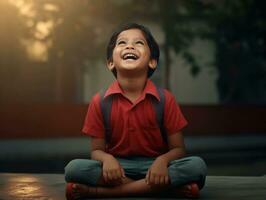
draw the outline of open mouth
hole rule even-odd
[[[124,59],[122,60],[137,60],[139,57],[136,55],[132,53],[127,53],[125,54],[124,54],[122,58]]]

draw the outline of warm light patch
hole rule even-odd
[[[34,1],[30,0],[32,1],[26,0],[28,1],[24,0],[8,0],[11,4],[17,7],[21,15],[28,17],[33,17],[37,14],[36,13],[33,8],[34,5]]]
[[[31,60],[40,61],[44,62],[48,60],[48,45],[44,42],[36,40],[25,40],[21,42],[26,46],[26,49],[29,57]]]
[[[63,22],[60,19],[56,20],[49,18],[40,20],[42,21],[37,20],[37,9],[40,7],[36,7],[38,1],[32,0],[7,0],[10,4],[17,8],[21,16],[24,20],[25,24],[30,30],[31,38],[25,38],[21,39],[22,44],[25,46],[29,59],[36,61],[44,62],[48,60],[48,49],[52,46],[52,42],[49,37],[55,26]],[[59,12],[59,7],[51,3],[43,3],[41,8],[46,12]]]
[[[30,176],[25,176],[11,177],[9,179],[10,182],[35,182],[39,181],[39,179],[33,176],[32,176],[28,175]]]
[[[46,21],[44,21],[38,22],[36,26],[36,30],[34,34],[34,35],[36,39],[40,39],[41,40],[46,38],[50,33],[54,26],[54,22],[52,20]]]
[[[36,198],[33,199],[38,199],[37,197],[39,197],[43,195],[44,191],[43,192],[40,183],[39,185],[40,180],[36,177],[30,176],[31,175],[28,176],[24,175],[26,176],[10,177],[8,181],[7,189],[9,196],[15,199],[28,199],[28,197],[32,197],[35,196]]]
[[[34,26],[34,21],[32,20],[27,20],[26,23],[27,27],[31,28],[32,27]]]
[[[60,10],[59,9],[56,5],[50,3],[46,3],[48,4],[45,4],[43,8],[44,8],[44,10],[52,12],[56,12]]]

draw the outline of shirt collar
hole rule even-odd
[[[154,83],[149,79],[148,78],[144,89],[142,94],[144,95],[149,94],[153,96],[159,101],[160,101],[160,98],[156,87]],[[123,91],[119,84],[119,83],[117,80],[113,82],[106,91],[104,97],[105,99],[108,96],[116,94],[123,94]]]

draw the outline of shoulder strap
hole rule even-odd
[[[112,102],[113,100],[112,95],[105,98],[104,97],[106,90],[101,90],[100,93],[100,106],[103,118],[103,121],[105,129],[105,133],[106,143],[110,143],[109,142],[111,138],[111,127],[110,120],[111,114]],[[157,122],[159,126],[162,138],[165,143],[167,143],[167,135],[166,131],[164,127],[164,113],[165,99],[164,90],[161,88],[156,87],[160,98],[160,101],[153,99],[153,105],[155,110]]]
[[[100,105],[101,111],[103,118],[103,122],[105,130],[105,135],[106,143],[110,143],[109,142],[111,138],[111,130],[110,119],[111,115],[112,101],[113,100],[112,95],[105,98],[104,97],[106,90],[101,90],[99,94],[100,94]]]
[[[167,134],[164,125],[164,111],[165,101],[165,97],[163,88],[157,87],[157,89],[160,99],[160,101],[154,100],[152,101],[154,106],[154,108],[156,112],[156,116],[157,122],[160,128],[161,135],[164,142],[167,143]]]

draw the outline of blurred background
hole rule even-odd
[[[113,31],[118,25],[128,22],[136,22],[149,27],[160,46],[161,54],[158,68],[152,78],[155,83],[169,89],[175,96],[189,122],[189,126],[184,130],[185,140],[189,154],[202,156],[209,165],[209,175],[266,175],[266,26],[266,2],[258,0],[166,0],[153,0],[147,1],[133,0],[66,0],[0,0],[0,153],[0,172],[63,173],[63,169],[67,162],[74,158],[89,158],[89,139],[81,133],[82,125],[90,99],[97,91],[108,86],[115,78],[106,68],[106,45]]]

